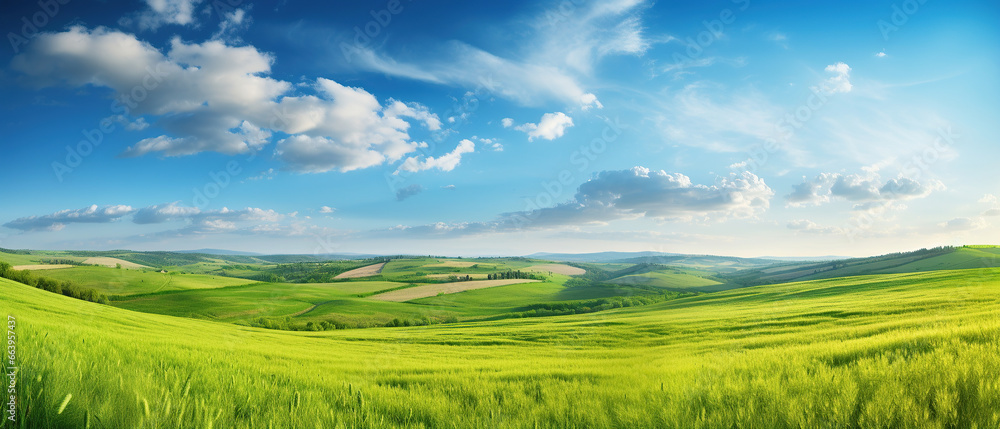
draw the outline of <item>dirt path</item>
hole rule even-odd
[[[507,280],[494,280],[468,281],[426,285],[414,287],[393,291],[371,296],[370,298],[384,301],[403,302],[422,298],[435,296],[440,293],[445,294],[456,293],[471,290],[516,284],[533,282],[537,282],[540,280],[520,279],[509,279]]]
[[[385,263],[380,263],[378,264],[370,265],[345,272],[335,276],[335,279],[356,278],[373,276],[379,274],[384,267]]]
[[[42,265],[25,265],[13,266],[12,269],[17,270],[49,270],[53,269],[70,268],[74,265],[62,264],[44,264]]]

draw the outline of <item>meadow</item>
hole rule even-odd
[[[642,306],[563,316],[493,320],[407,327],[301,332],[268,330],[222,322],[144,313],[81,301],[0,279],[2,311],[17,318],[19,405],[15,427],[166,428],[398,427],[402,428],[661,427],[998,427],[1000,418],[1000,268],[971,269],[860,276],[761,286],[687,296]],[[498,294],[503,288],[527,288],[522,284],[423,299],[461,299],[468,294]],[[179,294],[253,290],[257,285],[179,292]],[[448,307],[423,302],[427,311]]]

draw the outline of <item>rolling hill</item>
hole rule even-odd
[[[61,427],[115,428],[119,427],[240,428],[273,427],[712,427],[996,427],[1000,422],[1000,383],[1000,344],[1000,268],[984,268],[840,278],[754,287],[687,297],[645,306],[574,315],[412,327],[303,332],[264,330],[225,323],[137,312],[71,299],[0,278],[0,304],[16,325],[19,375],[17,390],[17,419],[24,428]],[[228,288],[194,292],[218,293]]]
[[[725,281],[745,286],[807,280],[871,274],[901,273],[948,269],[968,269],[1000,266],[1000,249],[993,247],[964,247],[944,247],[870,257],[811,263],[787,263],[766,267],[742,270],[731,273],[720,274],[719,277]]]

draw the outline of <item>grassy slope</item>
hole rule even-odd
[[[149,295],[112,303],[119,307],[142,312],[211,319],[232,322],[245,322],[258,317],[280,317],[289,316],[300,322],[325,320],[329,315],[342,313],[348,319],[356,321],[358,315],[368,315],[371,319],[382,322],[398,317],[438,316],[451,314],[428,314],[424,308],[385,303],[357,297],[354,295],[399,287],[405,284],[392,282],[343,282],[328,284],[300,284],[266,283],[253,285]]]
[[[40,264],[53,259],[70,259],[80,261],[84,260],[86,258],[78,257],[73,257],[65,255],[61,252],[47,251],[30,251],[30,254],[17,254],[2,252],[0,252],[0,261],[8,263],[15,266],[18,265],[31,265]]]
[[[643,285],[683,291],[687,290],[709,292],[729,289],[735,286],[724,284],[714,280],[674,270],[660,270],[640,274],[628,275],[611,280],[614,283],[628,285]]]
[[[995,248],[961,248],[937,249],[839,261],[791,263],[721,275],[724,280],[746,285],[775,283],[876,274],[915,272],[948,269],[966,269],[992,267],[1000,267],[1000,251]]]
[[[107,267],[87,266],[76,267],[47,271],[36,273],[40,276],[66,281],[71,281],[82,286],[99,290],[111,295],[131,295],[176,290],[214,288],[255,283],[250,280],[217,276],[194,274],[166,273],[133,269],[119,269]]]
[[[974,269],[988,267],[1000,267],[1000,249],[990,248],[983,249],[967,248],[957,248],[954,252],[921,260],[892,269],[885,270],[885,272],[892,273],[896,273],[937,270],[944,269]]]
[[[19,382],[24,427],[77,427],[89,416],[92,427],[391,427],[821,427],[998,427],[1000,403],[1000,269],[871,276],[749,288],[692,297],[644,307],[581,315],[407,328],[384,328],[312,333],[269,331],[212,322],[132,312],[70,299],[0,279],[1,310],[17,317],[21,374]],[[68,394],[74,395],[63,413],[55,413]]]

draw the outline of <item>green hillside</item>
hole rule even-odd
[[[253,281],[244,279],[194,274],[184,274],[175,272],[165,273],[149,270],[118,269],[106,267],[90,266],[77,267],[38,271],[38,275],[64,281],[70,281],[82,286],[99,290],[111,296],[123,296],[177,290],[213,288],[254,283]]]
[[[24,428],[81,427],[101,428],[476,427],[997,427],[1000,423],[1000,343],[1000,269],[975,269],[834,279],[747,288],[683,298],[647,306],[576,315],[402,328],[380,328],[311,332],[270,331],[217,322],[142,313],[72,299],[0,279],[1,310],[15,318],[20,372],[17,387],[19,425]],[[207,293],[235,288],[193,291]]]
[[[810,262],[777,264],[769,267],[744,270],[717,275],[721,280],[743,286],[747,286],[872,274],[900,273],[950,269],[968,269],[990,267],[1000,267],[1000,253],[997,248],[942,247],[911,252],[889,254],[866,258],[848,259],[815,263]]]

